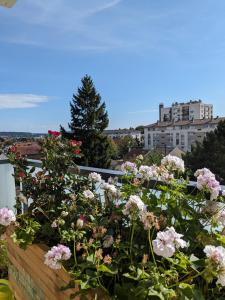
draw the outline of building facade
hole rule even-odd
[[[105,130],[104,132],[105,134],[113,139],[120,139],[126,137],[124,136],[129,136],[133,138],[134,139],[138,139],[140,142],[142,138],[142,135],[140,131],[132,129],[117,129],[115,130]]]
[[[199,119],[211,119],[213,116],[213,105],[211,104],[205,104],[200,100],[194,101],[190,101],[185,103],[179,103],[177,102],[173,103],[171,107],[164,107],[164,105],[162,102],[159,106],[159,120],[160,122],[177,121],[183,121]]]
[[[211,119],[200,119],[188,121],[158,122],[154,124],[149,125],[144,127],[144,133],[145,149],[164,149],[170,151],[176,147],[178,147],[184,151],[191,151],[191,146],[197,142],[202,142],[207,132],[209,132],[215,129],[220,121],[225,119],[225,118],[213,118]]]

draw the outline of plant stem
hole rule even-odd
[[[148,227],[148,238],[150,249],[152,255],[153,261],[155,266],[157,267],[157,263],[156,262],[154,253],[152,245],[151,236],[150,227]]]
[[[76,242],[74,237],[74,256],[75,266],[77,266],[77,262],[76,251]]]
[[[204,269],[203,271],[199,272],[196,274],[190,277],[189,277],[182,281],[178,282],[175,284],[169,286],[168,288],[171,288],[176,286],[180,284],[180,283],[184,283],[188,281],[198,277],[202,275],[204,273]]]
[[[130,254],[131,264],[132,262],[132,249],[133,243],[134,233],[135,225],[133,222],[132,225],[131,235],[130,244]]]

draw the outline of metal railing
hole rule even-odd
[[[7,207],[13,210],[16,203],[16,188],[14,174],[14,167],[10,163],[8,159],[0,159],[0,207]],[[106,181],[111,177],[115,178],[116,177],[118,178],[118,182],[122,185],[122,177],[124,174],[122,171],[107,169],[98,168],[82,166],[78,166],[77,168],[70,168],[70,172],[81,174],[79,175],[84,175],[88,176],[89,173],[94,172],[101,174],[102,178]],[[42,162],[39,160],[28,159],[28,166],[33,167],[40,169],[42,168]],[[196,186],[196,182],[190,181],[187,185],[187,191],[193,193],[197,192]],[[159,181],[153,179],[148,182],[149,189],[157,189],[156,186]],[[221,194],[223,189],[225,191],[225,186],[221,186]],[[160,182],[160,185],[168,185],[164,182]]]

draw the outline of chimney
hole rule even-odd
[[[164,104],[162,103],[160,103],[159,106],[159,122],[162,122],[161,114],[161,110],[164,108]]]

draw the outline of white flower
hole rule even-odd
[[[168,170],[173,171],[178,171],[183,173],[185,170],[184,165],[184,161],[182,159],[175,156],[168,154],[170,155],[165,156],[161,161],[161,165],[166,167]]]
[[[218,214],[218,215],[217,219],[220,224],[224,226],[225,226],[225,209],[222,209]]]
[[[206,245],[208,246],[205,246],[204,250],[203,250],[207,257],[217,264],[218,266],[223,267],[225,266],[225,248],[221,246],[216,247],[211,245]]]
[[[89,179],[90,180],[94,182],[95,183],[101,182],[101,175],[95,172],[91,172],[93,173],[90,173],[88,177]]]
[[[124,163],[121,165],[121,170],[126,173],[130,173],[137,174],[137,170],[138,172],[136,164],[128,161]]]
[[[52,228],[57,228],[58,227],[57,220],[54,220],[51,225]]]
[[[80,218],[82,217],[78,218],[76,224],[77,228],[83,228],[84,224],[84,218]]]
[[[217,282],[215,283],[220,284],[222,284],[220,285],[225,286],[225,271],[223,271],[219,273]]]
[[[180,238],[183,236],[183,235],[176,232],[174,228],[170,226],[166,231],[162,232],[162,231],[157,233],[156,239],[152,241],[153,247],[154,252],[158,255],[167,258],[173,256],[176,250],[177,249],[186,247],[187,245],[186,241]]]
[[[85,190],[83,193],[84,197],[87,199],[93,199],[95,197],[92,191],[88,190]]]
[[[103,183],[102,185],[102,189],[109,193],[113,196],[117,196],[118,195],[118,191],[115,185],[107,183]]]
[[[62,211],[61,214],[62,217],[64,217],[68,216],[69,213],[66,211]]]
[[[1,208],[0,211],[0,225],[7,226],[9,226],[11,223],[16,221],[16,219],[15,215],[13,211],[7,208]]]
[[[142,200],[141,200],[139,196],[133,195],[131,195],[125,206],[125,207],[122,212],[123,212],[124,215],[129,215],[131,216],[133,212],[138,212],[139,216],[141,217],[142,212],[146,210],[146,207]]]
[[[143,179],[149,180],[155,177],[157,177],[157,174],[155,166],[150,166],[142,165],[141,167],[140,165],[139,172],[140,174]]]
[[[104,237],[103,246],[104,248],[108,248],[111,247],[114,241],[113,236],[111,235],[107,235]]]

